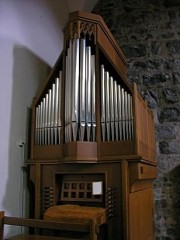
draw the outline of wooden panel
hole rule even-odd
[[[157,171],[155,166],[150,165],[142,163],[133,163],[129,164],[129,173],[130,177],[133,176],[133,178],[141,180],[144,179],[156,178],[156,175]]]
[[[82,161],[86,162],[91,161],[97,161],[97,143],[95,142],[86,142],[78,141],[76,142],[70,142],[63,145],[63,161]]]
[[[152,112],[148,107],[146,101],[144,101],[137,91],[137,87],[134,83],[134,106],[135,136],[135,143],[137,155],[141,155],[143,159],[147,160],[151,162],[156,162],[155,155],[155,144],[154,125],[154,121]]]
[[[151,187],[152,187],[152,183],[153,181],[156,177],[157,173],[157,169],[155,166],[142,163],[130,163],[129,166],[129,191],[132,192],[138,191],[144,189]]]
[[[34,155],[33,159],[45,160],[50,159],[61,159],[61,146],[59,145],[47,145],[45,146],[34,146]]]
[[[144,159],[148,159],[148,147],[147,122],[147,109],[146,111],[147,106],[140,96],[138,92],[137,93],[137,88],[135,84],[134,87],[134,113],[135,121],[136,139],[135,139],[137,146],[137,154],[142,155],[143,160]]]
[[[117,157],[119,157],[127,155],[133,155],[135,151],[134,150],[134,142],[132,141],[115,141],[113,142],[100,142],[99,147],[99,154],[100,159],[103,159],[103,157],[112,158],[116,156]]]
[[[129,194],[129,235],[129,240],[154,240],[153,218],[153,195],[152,190],[153,189],[149,188],[144,190]]]
[[[29,167],[29,178],[35,185],[35,167],[36,169],[35,164],[31,164]]]
[[[38,218],[36,219],[40,218],[41,210],[41,166],[40,164],[36,164],[35,167],[35,204],[36,202],[35,207],[35,218]]]
[[[109,59],[119,73],[122,79],[125,80],[126,78],[126,64],[124,56],[120,52],[118,56],[118,51],[115,50],[114,47],[108,37],[104,32],[100,26],[97,26],[97,35],[98,43],[103,51]],[[127,85],[127,82],[126,83]]]

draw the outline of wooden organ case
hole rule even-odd
[[[31,157],[28,161],[30,181],[33,187],[30,194],[34,209],[34,218],[41,219],[48,208],[55,205],[74,204],[82,206],[105,208],[106,214],[106,222],[102,224],[101,229],[97,235],[97,239],[110,240],[154,240],[153,213],[153,196],[152,183],[156,176],[155,141],[153,115],[147,104],[138,93],[136,85],[132,85],[127,81],[125,56],[101,17],[94,14],[82,12],[74,12],[70,14],[69,19],[64,29],[64,49],[43,86],[33,100],[32,107],[31,146]]]

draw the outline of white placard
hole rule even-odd
[[[99,182],[92,182],[92,195],[102,195],[103,192],[102,187],[102,181],[97,181]]]

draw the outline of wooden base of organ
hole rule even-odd
[[[29,177],[31,188],[30,194],[34,209],[33,218],[42,219],[45,212],[50,206],[61,204],[76,204],[84,206],[99,207],[106,209],[106,222],[100,226],[100,230],[95,239],[112,240],[150,240],[154,239],[153,214],[153,194],[152,183],[156,176],[155,143],[154,133],[153,114],[148,108],[146,103],[139,94],[135,85],[131,86],[127,81],[126,72],[126,60],[119,46],[100,16],[82,12],[76,12],[71,14],[68,22],[64,30],[64,49],[46,82],[33,101],[32,108],[32,123],[31,156],[28,162],[29,170]],[[76,71],[69,79],[69,61],[74,55],[69,56],[71,40],[85,38],[95,57],[95,66],[94,70],[95,78],[95,91],[90,94],[96,100],[91,102],[91,118],[90,129],[88,119],[82,138],[83,112],[83,107],[81,103],[84,98],[82,89],[83,81],[79,75],[78,80],[80,84],[77,89],[72,87]],[[39,108],[45,119],[47,114],[42,112],[42,108],[46,113],[46,99],[50,98],[50,89],[55,80],[59,75],[60,70],[62,74],[60,93],[60,124],[55,123],[49,127],[45,120],[40,125],[37,117]],[[103,105],[102,70],[102,64],[112,76],[114,85],[113,94],[107,97],[106,104],[109,100],[109,105],[114,104],[109,108],[111,113],[113,107],[113,117],[108,123],[107,106]],[[129,99],[121,96],[118,107],[122,101],[127,101],[121,110],[117,108],[114,88],[123,88],[123,94],[132,98],[132,117],[127,108],[130,104]],[[72,106],[68,97],[68,86],[72,88]],[[99,194],[94,193],[93,187],[96,183],[100,184],[98,188]],[[68,122],[69,112],[67,105],[73,112],[70,123]],[[80,112],[78,119],[74,118],[77,108]],[[46,139],[54,133],[52,142]],[[118,115],[116,120],[116,109],[118,109]],[[106,111],[104,119],[103,107]],[[95,111],[95,119],[93,119],[93,111]],[[104,92],[110,91],[110,86]],[[76,89],[79,93],[76,99]],[[73,105],[77,100],[79,105]],[[123,111],[126,116],[120,116]],[[81,56],[76,65],[80,62]],[[73,81],[69,83],[71,77]],[[85,112],[87,117],[89,112]]]

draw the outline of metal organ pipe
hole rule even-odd
[[[49,144],[48,143],[48,130],[47,132],[48,124],[48,104],[49,96],[50,95],[46,94],[45,101],[45,145]]]
[[[113,94],[114,98],[114,113],[115,129],[115,140],[118,141],[119,139],[118,124],[118,97],[117,86],[117,82],[115,81],[113,82],[114,88],[114,96]]]
[[[74,39],[73,42],[73,53],[72,60],[73,58],[72,81],[72,115],[71,122],[72,120],[72,125],[73,141],[77,141],[77,135],[79,119],[79,39]]]
[[[86,121],[87,137],[87,141],[90,141],[91,131],[91,115],[92,117],[91,108],[91,96],[92,92],[91,83],[91,47],[87,46],[89,47],[86,47]]]
[[[95,57],[92,53],[92,47],[87,44],[87,40],[84,38],[79,39],[75,39],[69,40],[67,51],[66,60],[65,88],[65,142],[76,141],[95,141],[96,124],[95,101]],[[70,113],[70,119],[69,116],[69,111]]]
[[[86,57],[86,43],[85,39],[81,39],[80,42],[80,141],[84,141],[85,130],[86,120],[85,115],[86,107],[85,109],[86,97],[85,91],[86,92]]]
[[[59,78],[56,78],[55,81],[55,106],[54,110],[55,108],[54,121],[54,144],[57,145],[58,141],[58,114],[59,106],[58,108],[59,96]]]
[[[101,123],[102,141],[119,141],[132,140],[133,136],[133,118],[132,101],[132,97],[130,93],[129,93],[112,77],[108,71],[106,71],[104,65],[101,65]]]
[[[124,90],[125,89],[121,88],[121,101],[120,99],[121,103],[120,101],[121,107],[121,111],[122,109],[121,114],[122,128],[122,140],[125,140],[125,99]]]
[[[76,38],[68,40],[65,59],[65,72],[64,76],[65,88],[64,101],[65,105],[64,110],[64,118],[65,122],[64,139],[65,142],[78,141],[96,141],[96,91],[95,58],[92,47],[89,43],[86,38]],[[104,65],[101,63],[100,70],[101,119],[101,127],[102,141],[121,141],[132,140],[133,136],[133,119],[132,98],[131,94],[122,87],[119,80],[117,80],[112,76],[110,72],[106,70]],[[61,144],[61,102],[62,80],[62,71],[60,71],[59,76],[55,78],[53,82],[41,101],[36,107],[35,111],[36,115],[35,128],[35,145],[54,145]]]
[[[105,75],[104,72],[104,65],[101,65],[101,129],[102,135],[102,139],[104,142],[106,138],[105,137],[105,131],[106,133],[105,128],[105,90],[104,75]]]
[[[105,113],[106,129],[106,133],[107,141],[110,141],[110,105],[109,90],[109,72],[105,71],[105,79],[104,77],[105,85]]]
[[[51,109],[51,126],[50,124],[51,132],[51,145],[55,144],[54,143],[54,122],[55,108],[55,85],[53,82],[52,87],[52,94]]]
[[[113,78],[111,77],[109,78],[110,84],[110,93],[109,91],[110,99],[110,120],[111,136],[111,140],[114,141],[114,127],[115,129],[114,122],[114,93]]]
[[[124,101],[125,109],[124,114],[125,128],[125,140],[128,140],[129,139],[128,124],[128,108],[127,110],[128,106],[127,92],[125,90],[124,98],[125,96],[125,103]]]
[[[62,84],[62,71],[60,71],[59,76],[59,87],[58,94],[59,92],[58,97],[58,144],[62,143],[61,142],[61,125],[62,127],[61,118],[61,100]]]
[[[119,140],[122,140],[122,109],[121,111],[122,107],[122,105],[121,98],[122,100],[121,93],[121,87],[122,86],[118,85],[118,119],[119,133]]]
[[[65,94],[65,103],[66,101],[65,108],[65,142],[67,142],[68,138],[68,125],[70,121],[69,120],[69,101],[68,97],[69,93],[69,83],[70,73],[71,73],[68,68],[69,66],[69,56],[70,46],[67,52],[66,61],[66,74],[65,72],[66,78]]]
[[[95,79],[96,81],[95,74],[95,55],[91,55],[91,77],[92,81],[91,79],[92,85],[91,87],[92,91],[92,141],[94,142],[96,138],[96,109],[95,111],[96,107],[96,97],[95,92],[96,94],[95,85]]]
[[[35,112],[36,114],[35,138],[35,144],[38,145],[55,145],[60,144],[61,119],[60,113],[61,109],[61,89],[62,73],[60,70],[59,77],[56,78],[54,83],[52,83],[51,87],[45,95],[42,100],[36,108]]]
[[[42,100],[40,107],[40,145],[43,145],[43,102]]]

